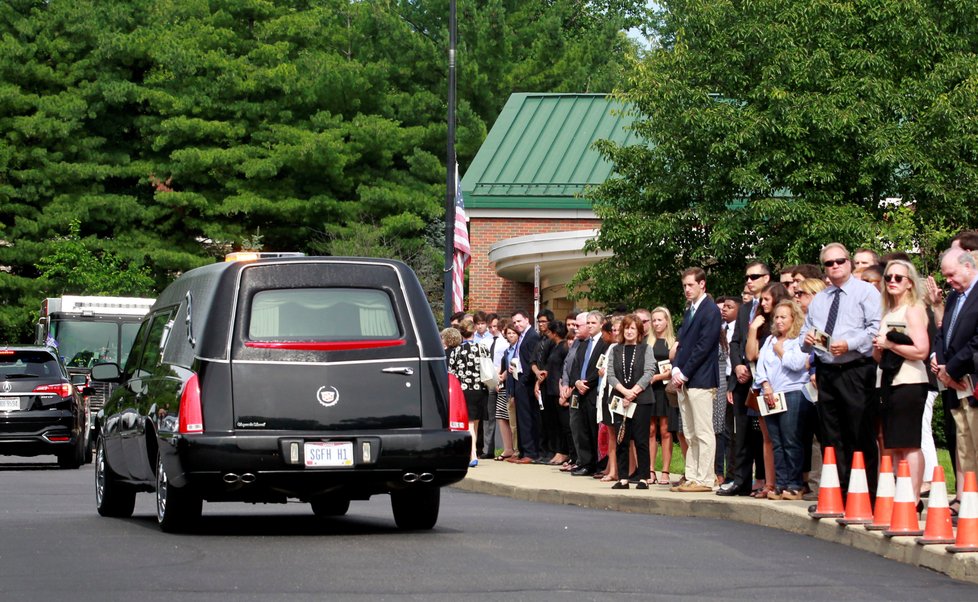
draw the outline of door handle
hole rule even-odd
[[[409,376],[414,374],[414,370],[409,367],[391,367],[382,369],[382,372],[390,374],[396,374],[409,375]]]

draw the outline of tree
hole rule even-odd
[[[76,238],[99,257],[115,257],[133,269],[149,268],[158,291],[176,275],[260,239],[266,250],[320,252],[359,247],[366,227],[377,230],[367,240],[398,242],[361,245],[418,259],[441,252],[442,244],[431,228],[443,218],[446,134],[447,0],[126,0],[13,0],[0,5],[0,332],[9,341],[25,336],[29,314],[43,295],[38,264],[55,253],[73,219],[80,224]],[[515,90],[610,89],[620,80],[625,57],[635,51],[621,30],[636,22],[645,2],[617,0],[460,0],[458,147],[461,167],[471,160],[510,93]]]
[[[80,223],[73,219],[67,236],[55,241],[53,253],[40,258],[37,267],[40,273],[39,283],[45,293],[55,296],[68,294],[83,295],[142,296],[152,293],[155,284],[147,268],[136,266],[112,252],[99,250],[96,241],[83,241],[80,237]]]
[[[815,261],[820,247],[830,241],[885,250],[919,248],[924,258],[932,255],[956,229],[974,224],[978,178],[978,106],[978,4],[962,1],[857,0],[841,3],[829,0],[680,0],[662,2],[657,29],[659,45],[636,63],[621,96],[639,116],[634,128],[648,144],[625,148],[603,143],[602,151],[615,165],[618,175],[591,192],[596,213],[604,220],[599,238],[589,248],[611,249],[616,256],[582,271],[576,279],[577,289],[590,285],[592,298],[647,304],[680,302],[677,267],[700,265],[709,271],[711,291],[740,292],[742,269],[748,258],[757,258],[774,266]]]

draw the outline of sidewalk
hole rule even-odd
[[[691,516],[731,520],[779,529],[849,546],[901,562],[937,571],[959,580],[978,583],[978,553],[951,554],[946,552],[944,545],[917,546],[913,537],[886,538],[880,531],[868,531],[861,526],[842,527],[833,519],[812,520],[806,510],[812,502],[755,500],[747,497],[721,497],[711,493],[696,494],[671,492],[664,486],[652,485],[649,490],[611,490],[611,483],[601,483],[591,477],[573,477],[553,467],[541,465],[517,465],[480,459],[479,466],[469,469],[466,479],[452,486],[461,490],[536,502],[572,505],[588,508],[669,516]]]

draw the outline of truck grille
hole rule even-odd
[[[94,394],[89,397],[89,404],[92,412],[99,410],[103,407],[111,392],[111,384],[104,382],[93,382],[91,385],[95,392]]]

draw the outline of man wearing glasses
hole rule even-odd
[[[878,332],[881,313],[881,296],[876,288],[854,276],[848,250],[841,243],[830,243],[821,249],[820,258],[830,285],[812,298],[801,334],[803,338],[802,349],[808,353],[815,349],[818,398],[817,406],[823,445],[834,447],[843,497],[847,492],[853,451],[862,451],[865,457],[867,478],[871,497],[875,497],[879,461],[875,427],[878,403],[874,401],[876,366],[871,356],[873,340]]]
[[[770,281],[770,270],[763,262],[752,262],[747,266],[745,276],[745,289],[754,297],[742,305],[739,310],[730,342],[729,353],[732,371],[728,388],[731,392],[733,406],[732,419],[727,426],[730,437],[730,447],[729,460],[734,478],[719,488],[716,494],[722,496],[746,496],[751,493],[753,460],[749,452],[750,421],[747,412],[746,400],[752,383],[752,378],[745,352],[745,348],[750,325],[759,309],[761,292]]]

